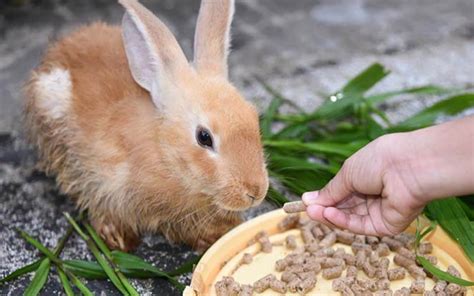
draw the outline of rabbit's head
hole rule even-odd
[[[268,179],[259,129],[258,114],[254,106],[247,102],[228,80],[227,59],[229,43],[229,32],[234,6],[233,0],[202,0],[195,36],[194,61],[189,63],[172,33],[158,18],[136,1],[132,0],[119,0],[126,10],[122,25],[123,39],[130,70],[135,81],[150,94],[155,110],[157,120],[155,141],[161,155],[161,163],[157,164],[169,169],[169,178],[176,178],[176,184],[197,195],[221,209],[232,211],[239,211],[259,204],[265,196],[268,188]],[[197,201],[189,200],[192,205]]]

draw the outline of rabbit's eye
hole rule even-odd
[[[206,129],[202,127],[198,127],[196,135],[197,142],[203,147],[205,148],[209,148],[213,149],[213,142],[212,137],[209,131]]]

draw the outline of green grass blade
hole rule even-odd
[[[455,91],[454,89],[449,89],[434,85],[428,85],[419,87],[409,88],[387,92],[377,94],[366,97],[366,101],[372,104],[377,104],[395,96],[402,95],[410,94],[417,95],[440,95]]]
[[[435,266],[431,264],[428,260],[420,256],[416,256],[416,260],[422,265],[425,270],[434,275],[438,279],[457,284],[463,286],[473,286],[474,282],[473,282],[456,277],[446,272],[441,270]]]
[[[137,256],[119,251],[115,250],[111,252],[114,260],[121,269],[138,270],[149,271],[160,276],[165,277],[171,277],[167,273],[159,269]]]
[[[436,220],[439,225],[463,248],[466,254],[471,261],[474,262],[474,229],[470,226],[470,221],[456,198],[450,198],[446,199],[438,200],[432,202],[427,205],[426,210],[430,218]]]
[[[408,130],[426,127],[433,124],[438,117],[443,115],[448,116],[452,116],[457,114],[469,108],[474,107],[474,93],[468,93],[464,94],[453,96],[443,100],[425,109],[411,117],[399,124],[395,127],[395,131],[404,130]]]
[[[11,281],[26,274],[34,271],[37,270],[40,265],[44,259],[45,258],[43,258],[14,271],[0,280],[0,286],[9,281]]]
[[[342,89],[342,93],[346,94],[355,95],[362,95],[387,76],[390,72],[382,65],[378,63],[374,63],[367,68],[355,77],[350,80]]]
[[[295,194],[300,195],[306,192],[311,191],[317,190],[321,188],[329,182],[329,181],[334,175],[319,171],[303,171],[293,171],[291,175],[277,175],[275,176],[278,180]]]
[[[178,276],[186,273],[193,272],[194,268],[198,263],[202,256],[203,255],[199,255],[186,262],[185,263],[174,270],[168,273],[171,276]]]
[[[21,230],[18,230],[20,234],[25,240],[36,248],[42,253],[46,255],[49,259],[51,259],[55,258],[55,254],[48,249],[37,240],[35,239],[25,232]]]
[[[56,264],[58,269],[65,271],[63,267],[63,263],[57,256],[38,241],[25,232],[20,230],[19,231],[22,237],[29,243],[35,247],[41,252],[48,257],[47,260]],[[91,296],[93,295],[91,291],[78,279],[73,275],[75,274],[67,273],[68,277],[70,278],[74,285],[76,285],[83,294],[87,296]],[[63,244],[66,240],[62,240]]]
[[[107,261],[101,253],[90,237],[85,233],[82,230],[76,222],[72,218],[68,213],[64,213],[66,218],[76,231],[84,240],[93,254],[97,261],[103,269],[107,275],[110,280],[120,292],[124,295],[128,295],[129,293],[122,283],[113,269],[109,265]]]
[[[79,260],[66,260],[63,262],[65,268],[69,271],[79,276],[89,279],[107,279],[107,275],[99,264],[95,262]],[[120,268],[121,272],[128,277],[135,278],[149,278],[164,277],[156,273],[148,271],[134,269],[132,270],[124,268]]]
[[[474,221],[474,196],[470,197],[465,197],[458,199],[459,204],[460,204],[469,220],[472,221]]]
[[[44,286],[47,280],[50,270],[51,265],[51,261],[47,258],[43,259],[45,260],[42,260],[31,282],[24,292],[23,296],[24,295],[27,296],[31,296],[38,295]]]
[[[152,273],[159,277],[165,278],[181,290],[183,290],[185,286],[177,281],[174,277],[145,261],[141,258],[137,256],[119,251],[116,250],[112,251],[112,256],[117,265],[122,269],[133,271],[147,271]]]
[[[285,127],[272,136],[271,139],[277,140],[280,139],[302,139],[310,133],[310,129],[308,125],[306,124],[292,124]],[[263,139],[267,139],[269,138],[265,138]]]
[[[65,292],[67,296],[74,296],[74,293],[67,277],[65,273],[60,269],[56,270],[58,271],[59,277],[62,284]]]
[[[312,162],[300,157],[301,158],[277,154],[279,153],[271,153],[269,159],[269,168],[276,172],[281,173],[285,171],[302,170],[317,170],[326,171],[332,174],[336,174],[339,168],[320,163]]]
[[[100,265],[95,262],[79,260],[73,260],[67,260],[63,261],[64,268],[77,275],[89,279],[106,279],[107,275]]]
[[[280,207],[282,207],[284,203],[289,202],[289,200],[282,194],[272,187],[269,187],[269,189],[267,193],[266,199],[271,202],[275,204]]]
[[[95,231],[92,226],[91,227],[88,223],[84,223],[84,225],[87,231],[92,238],[93,240],[102,252],[111,265],[111,266],[115,268],[115,272],[125,288],[130,294],[131,295],[135,296],[139,296],[138,292],[135,289],[119,269],[115,267],[115,262],[114,264],[111,252],[105,243]]]
[[[313,113],[313,118],[317,119],[325,118],[330,120],[348,114],[347,110],[352,106],[362,101],[363,99],[363,95],[376,84],[386,77],[390,73],[380,64],[374,63],[351,80],[343,87],[341,91],[331,96],[337,99],[335,101],[329,100],[327,101]]]
[[[419,217],[417,217],[416,222],[415,244],[414,249],[415,247],[415,253],[417,253],[421,240],[428,234],[435,229],[436,225],[436,223],[435,221],[431,221],[430,226],[425,229],[422,232],[421,229]]]
[[[285,151],[289,151],[304,152],[321,154],[338,155],[347,158],[365,145],[370,141],[367,140],[362,140],[355,142],[344,144],[339,143],[317,142],[312,142],[306,143],[299,141],[295,141],[289,140],[285,141],[281,140],[278,141],[268,140],[264,141],[264,145],[273,148],[277,148],[282,149]]]
[[[107,259],[112,260],[112,257],[111,252],[104,242],[92,227],[87,223],[83,223],[83,224],[86,229],[86,230],[92,239],[98,247],[100,251],[104,254]]]

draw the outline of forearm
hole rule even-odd
[[[426,202],[435,199],[458,195],[463,195],[474,193],[474,115],[466,118],[403,134],[398,134],[400,145],[397,167],[401,176],[404,176],[406,184],[411,188],[414,195]]]

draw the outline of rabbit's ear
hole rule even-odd
[[[180,73],[189,69],[189,65],[183,52],[174,36],[166,26],[151,12],[135,0],[118,0],[125,7],[126,11],[122,21],[122,32],[125,49],[130,69],[133,77],[138,84],[151,93],[154,103],[158,107],[164,103],[160,101],[161,98],[160,93],[166,91],[164,88],[173,84],[173,81],[179,79]]]
[[[197,70],[202,73],[212,75],[218,75],[227,78],[228,73],[227,66],[227,58],[230,41],[230,27],[234,11],[234,0],[201,0],[201,4],[196,29],[194,43],[194,63]]]

